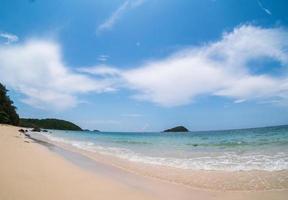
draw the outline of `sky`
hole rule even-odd
[[[0,82],[6,85],[21,117],[34,118],[57,118],[69,120],[86,129],[108,131],[159,131],[179,125],[183,125],[193,131],[255,127],[288,124],[288,2],[284,0],[126,0],[52,0],[48,1],[38,0],[0,0]]]

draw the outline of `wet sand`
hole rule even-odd
[[[113,156],[97,152],[93,152],[77,148],[68,144],[49,140],[44,136],[36,133],[32,136],[42,141],[46,141],[67,150],[69,152],[73,152],[76,154],[82,154],[99,163],[104,163],[108,166],[112,165],[115,167],[138,175],[166,181],[176,184],[178,184],[195,189],[202,189],[216,191],[275,191],[288,190],[288,170],[274,171],[262,171],[258,170],[246,171],[232,171],[210,170],[200,170],[182,169],[171,167],[147,164],[139,162],[133,162]],[[67,153],[64,157],[68,157]]]

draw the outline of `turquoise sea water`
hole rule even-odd
[[[273,127],[237,130],[215,131],[180,133],[143,133],[109,132],[99,132],[53,131],[48,134],[44,133],[50,140],[64,143],[83,150],[104,154],[111,155],[134,162],[146,163],[146,164],[167,166],[184,169],[207,170],[226,170],[231,171],[246,170],[259,170],[276,171],[288,169],[288,126]]]

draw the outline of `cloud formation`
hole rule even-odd
[[[7,45],[11,43],[16,42],[19,40],[18,36],[14,35],[14,34],[2,32],[1,34],[0,32],[0,37],[4,38],[5,39],[6,39],[5,45],[6,43]]]
[[[63,63],[60,46],[55,42],[42,40],[32,40],[22,43],[0,46],[0,80],[10,88],[20,92],[24,97],[23,101],[31,106],[49,109],[63,109],[73,107],[79,103],[79,96],[84,93],[98,93],[118,90],[129,89],[134,93],[133,98],[143,101],[148,101],[163,106],[180,106],[196,101],[198,96],[219,96],[228,98],[237,103],[248,101],[267,102],[288,105],[288,31],[284,28],[265,28],[249,25],[242,25],[229,32],[224,33],[221,39],[217,41],[184,49],[173,54],[163,59],[149,61],[139,66],[124,70],[104,64],[92,67],[70,68]],[[277,69],[278,73],[271,73],[271,69]]]
[[[109,55],[99,55],[97,59],[99,60],[97,61],[105,62],[109,59]]]
[[[90,74],[103,77],[109,77],[111,79],[113,77],[119,78],[117,77],[121,76],[122,71],[111,66],[103,64],[100,65],[97,65],[93,67],[82,67],[77,69],[77,71],[83,73]]]
[[[129,10],[137,7],[141,5],[146,1],[144,0],[125,0],[104,22],[98,26],[97,31],[97,33],[99,33],[106,30],[110,30],[123,15],[123,14]]]
[[[24,96],[23,102],[35,107],[47,109],[65,109],[75,106],[78,102],[77,95],[88,92],[104,92],[110,90],[110,82],[103,80],[92,79],[87,76],[74,72],[63,63],[61,56],[60,48],[57,43],[49,41],[37,40],[31,40],[25,43],[14,45],[0,46],[0,80],[9,87],[23,94]]]
[[[177,52],[166,59],[151,61],[141,66],[121,73],[122,78],[126,84],[125,86],[137,92],[134,96],[136,99],[148,101],[164,106],[176,106],[190,103],[197,97],[201,95],[213,95],[231,98],[238,103],[248,100],[270,101],[288,104],[288,78],[287,74],[288,60],[288,33],[286,29],[280,28],[263,28],[250,25],[244,25],[234,29],[232,32],[223,34],[222,39],[216,42],[197,47],[193,47]],[[275,61],[280,69],[287,71],[281,76],[273,76],[268,72],[254,73],[255,68],[261,68],[261,66],[254,66],[250,64],[254,61],[266,59]]]
[[[264,7],[264,6],[260,0],[257,0],[257,2],[259,6],[266,14],[271,15],[272,15],[271,11]]]

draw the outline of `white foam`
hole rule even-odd
[[[252,154],[246,155],[239,155],[233,152],[228,153],[223,153],[223,155],[199,156],[191,158],[183,158],[161,157],[154,157],[141,154],[130,150],[131,149],[112,147],[106,147],[99,145],[97,145],[92,142],[78,141],[61,138],[48,135],[48,139],[53,141],[60,142],[71,145],[77,148],[88,151],[93,152],[109,155],[116,156],[123,159],[128,160],[132,162],[138,162],[147,164],[165,166],[183,169],[204,170],[218,170],[233,171],[237,171],[244,170],[242,171],[259,170],[271,171],[288,170],[288,158],[287,154],[280,152],[273,155]]]

